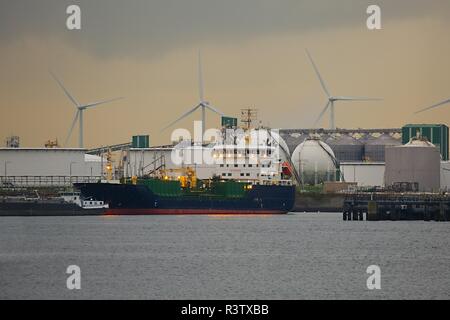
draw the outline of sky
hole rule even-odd
[[[59,77],[73,96],[82,103],[123,96],[121,100],[86,110],[84,114],[84,141],[87,148],[131,141],[131,135],[148,133],[151,145],[168,144],[172,129],[161,132],[162,128],[198,103],[197,53],[202,52],[205,99],[227,115],[239,117],[241,108],[257,108],[261,124],[276,128],[311,128],[327,100],[305,53],[306,48],[310,51],[331,93],[335,95],[345,95],[379,97],[383,101],[338,103],[336,107],[336,126],[342,128],[373,128],[400,127],[408,123],[450,123],[450,105],[418,114],[414,112],[450,97],[450,20],[445,16],[450,10],[449,0],[216,0],[98,0],[94,1],[42,0],[0,0],[0,137],[2,146],[8,135],[20,135],[21,147],[42,147],[47,140],[65,141],[76,110],[73,105],[49,74],[50,69]],[[75,3],[81,8],[81,30],[68,30],[66,26],[66,7]],[[382,30],[369,30],[366,25],[367,7],[373,3],[381,7]],[[172,128],[192,128],[192,121],[201,119],[198,111]],[[206,128],[219,125],[219,116],[208,112]],[[67,147],[78,146],[78,128],[75,128]],[[329,127],[329,118],[327,113],[318,127]]]

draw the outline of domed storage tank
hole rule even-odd
[[[399,146],[386,147],[385,154],[386,165],[385,172],[385,182],[386,186],[391,186],[397,183],[417,183],[419,191],[428,192],[437,192],[440,188],[440,162],[441,158],[439,149],[434,145],[426,140],[413,138],[408,144]]]
[[[281,135],[288,147],[291,154],[300,143],[304,142],[305,139],[309,137],[309,135],[300,133],[301,132],[292,132],[288,133],[282,133]]]
[[[326,144],[326,141],[330,138],[330,134],[326,133],[320,133],[318,136],[320,139],[321,140],[325,142]]]
[[[326,181],[336,181],[336,168],[334,158],[335,156],[331,148],[325,143],[319,139],[315,138],[309,138],[295,148],[291,158],[293,164],[304,184],[314,185],[322,183]]]
[[[363,144],[358,140],[347,134],[341,135],[332,135],[325,141],[332,149],[337,159],[341,162],[357,162],[362,161],[364,148]]]
[[[383,134],[377,138],[368,139],[364,144],[364,158],[366,161],[379,162],[385,162],[385,148],[389,146],[396,146],[401,145],[401,141],[392,137],[388,134]]]

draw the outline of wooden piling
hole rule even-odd
[[[368,201],[367,212],[367,220],[370,221],[377,221],[378,219],[378,206],[376,202],[374,201]]]

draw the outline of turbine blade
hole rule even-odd
[[[99,105],[104,104],[115,101],[119,100],[124,99],[123,97],[119,97],[117,98],[111,99],[99,101],[97,102],[91,103],[84,105],[80,106],[80,108],[86,108],[93,107]]]
[[[378,98],[360,97],[356,97],[342,96],[334,97],[334,99],[337,101],[380,101],[384,99]]]
[[[331,103],[329,100],[326,105],[321,112],[314,124],[314,126],[315,128],[317,124],[321,119],[327,110],[329,106]]]
[[[173,125],[184,118],[196,111],[196,110],[202,106],[202,104],[199,104],[187,112],[185,113],[174,121],[169,124],[163,128],[162,127],[161,132],[165,130]]]
[[[329,97],[331,96],[323,79],[321,76],[319,71],[313,59],[308,50],[309,49],[305,49],[305,50],[310,61],[320,82],[322,87],[324,91],[327,95]]]
[[[80,110],[77,110],[76,114],[73,121],[70,129],[67,136],[65,141],[64,146],[67,146],[68,140],[69,140],[73,130],[77,121],[79,116]]]
[[[198,72],[199,90],[199,101],[202,102],[204,101],[204,87],[203,82],[202,65],[201,52],[199,49],[198,54]]]
[[[208,109],[222,116],[224,116],[224,113],[223,113],[219,110],[208,103],[204,103],[203,105]]]
[[[64,92],[69,99],[78,107],[79,107],[79,103],[76,100],[69,92],[64,86],[63,84],[54,73],[50,70],[49,71],[49,72],[53,78],[58,84]]]
[[[420,113],[426,111],[430,109],[431,109],[444,105],[448,103],[450,103],[450,99],[449,99],[447,100],[446,100],[431,106],[420,110],[414,113],[417,113],[415,114]]]

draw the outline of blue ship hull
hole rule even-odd
[[[243,197],[235,198],[218,197],[210,194],[192,194],[174,197],[157,195],[149,188],[145,185],[97,183],[83,183],[74,185],[80,190],[82,197],[88,198],[91,197],[97,200],[102,200],[110,206],[105,213],[114,215],[131,214],[129,215],[148,214],[281,214],[289,212],[293,208],[295,199],[295,186],[267,185],[253,185],[251,190],[248,190]]]

